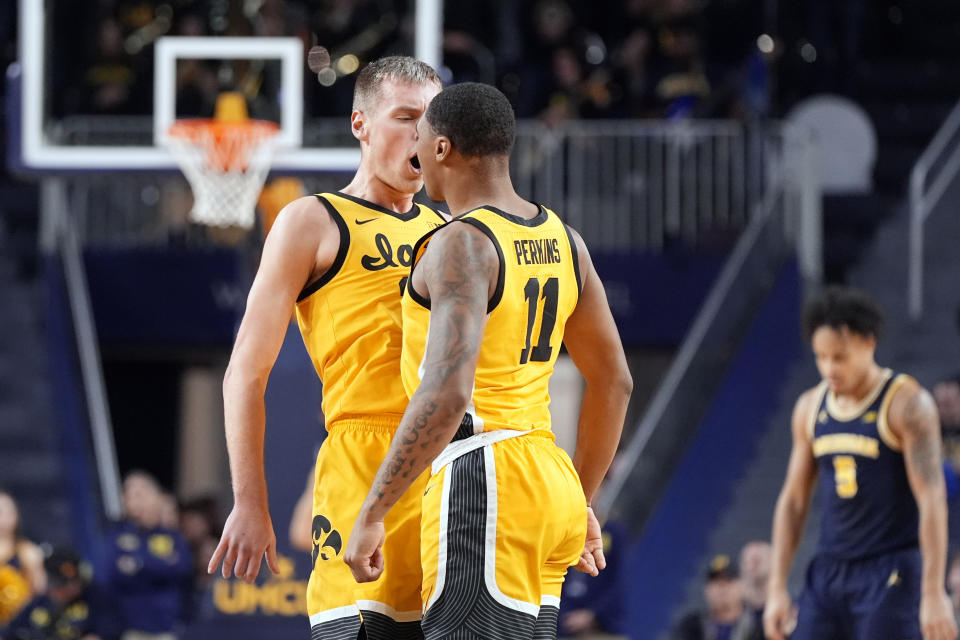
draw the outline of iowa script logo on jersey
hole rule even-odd
[[[389,267],[410,267],[413,259],[413,249],[412,245],[406,244],[401,244],[397,249],[395,258],[393,247],[388,237],[385,234],[379,233],[375,235],[375,242],[379,255],[376,256],[364,255],[361,260],[361,264],[363,268],[369,271],[379,271]]]

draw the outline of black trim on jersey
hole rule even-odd
[[[414,202],[410,210],[406,212],[402,213],[395,212],[387,208],[382,206],[355,196],[338,191],[334,193],[340,197],[347,199],[361,206],[389,215],[402,221],[408,221],[416,218],[419,213],[418,204]]]
[[[566,233],[570,247],[578,291],[578,299],[582,291],[582,284],[579,260],[578,249],[570,227],[564,223],[561,222]]]
[[[487,313],[491,313],[499,303],[502,297],[504,289],[506,267],[504,255],[501,247],[496,237],[490,229],[482,222],[474,218],[466,217],[460,217],[453,220],[469,224],[484,233],[490,239],[497,251],[499,262],[499,270],[496,288],[488,302]]]
[[[547,221],[549,217],[546,208],[541,205],[535,205],[539,208],[539,212],[535,217],[528,219],[504,211],[492,206],[486,205],[474,209],[462,215],[466,215],[479,210],[488,210],[502,217],[510,222],[526,227],[535,227],[540,225]]]
[[[419,262],[419,256],[421,249],[438,230],[443,227],[438,227],[424,234],[415,244],[412,251],[412,261],[409,274],[406,281],[406,289],[409,296],[422,307],[430,311],[430,300],[422,295],[413,288],[413,276],[414,270]]]
[[[326,208],[329,214],[338,226],[340,237],[340,243],[337,255],[332,265],[325,273],[312,283],[306,286],[297,298],[298,303],[313,294],[331,280],[339,271],[345,262],[350,242],[350,234],[348,225],[336,208],[323,195],[318,194],[314,195]]]

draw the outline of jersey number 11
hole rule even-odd
[[[542,295],[539,279],[530,277],[524,288],[524,292],[528,307],[525,345],[520,355],[520,364],[525,364],[529,361],[538,362],[544,362],[549,361],[552,355],[553,349],[550,343],[551,336],[556,323],[559,291],[559,279],[551,276],[542,287]],[[538,303],[541,298],[544,300],[540,331],[537,343],[531,351],[531,341],[535,318],[538,310]]]

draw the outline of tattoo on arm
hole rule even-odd
[[[908,400],[904,408],[903,417],[904,428],[912,435],[908,449],[904,452],[919,478],[927,485],[937,483],[942,477],[940,440],[937,425],[937,414],[929,394],[920,390]]]
[[[466,410],[463,398],[469,399],[484,328],[490,285],[498,277],[499,261],[485,259],[491,247],[479,243],[488,241],[469,232],[451,233],[441,241],[434,240],[418,266],[422,271],[431,302],[430,327],[423,367],[424,375],[404,414],[398,431],[374,481],[366,506],[378,515],[391,507],[450,441]]]

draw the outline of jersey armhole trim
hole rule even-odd
[[[496,237],[489,227],[482,222],[474,218],[459,217],[453,220],[471,225],[485,234],[491,241],[497,252],[499,263],[499,270],[496,287],[488,302],[487,309],[488,314],[492,312],[498,305],[502,297],[505,283],[505,258],[501,247]]]
[[[877,419],[877,426],[878,432],[884,444],[892,450],[898,452],[902,452],[902,441],[892,430],[889,425],[888,418],[889,409],[893,399],[898,389],[912,378],[905,374],[899,374],[890,383],[882,401]]]
[[[816,403],[813,405],[813,409],[810,416],[807,421],[807,433],[812,447],[815,436],[815,430],[819,415],[823,409],[824,399],[828,390],[828,383],[825,381],[819,384],[815,392]]]
[[[579,261],[579,252],[570,227],[561,221],[562,224],[567,236],[570,249],[575,277],[577,285],[578,297],[582,294],[582,283],[580,266]]]
[[[417,292],[413,286],[413,277],[414,271],[419,262],[423,252],[432,236],[442,227],[438,227],[423,235],[415,244],[412,253],[412,260],[409,273],[406,282],[406,290],[411,299],[429,311],[431,308],[430,300]]]
[[[304,288],[297,299],[297,304],[307,298],[333,279],[341,269],[346,260],[350,242],[350,234],[348,225],[339,212],[324,195],[316,194],[316,198],[325,206],[329,214],[336,224],[340,235],[340,240],[338,252],[333,263],[327,271],[316,280]]]

